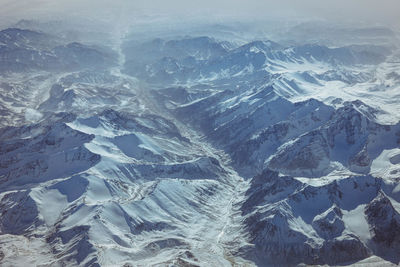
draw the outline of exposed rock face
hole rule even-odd
[[[39,226],[42,223],[38,217],[38,212],[37,207],[35,202],[29,195],[29,190],[24,192],[8,193],[2,199],[1,205],[0,207],[1,211],[0,228],[2,233],[9,234],[16,234],[27,233],[35,227]]]
[[[340,209],[335,205],[323,213],[319,215],[314,218],[312,224],[314,228],[320,236],[326,239],[331,239],[337,237],[341,235],[345,228],[344,224],[342,220],[342,213]]]
[[[394,253],[400,246],[400,216],[399,212],[395,210],[391,202],[383,192],[379,192],[374,200],[366,206],[365,211],[370,228],[372,240],[375,244],[374,248],[377,254],[396,262],[398,264],[400,261],[398,254]]]

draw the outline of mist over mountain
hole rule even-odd
[[[400,92],[399,2],[394,0],[316,1],[180,1],[95,1],[1,0],[0,18],[0,266],[353,266],[397,266],[400,262]]]

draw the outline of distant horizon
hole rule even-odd
[[[111,2],[103,0],[98,1],[88,0],[81,1],[75,0],[71,1],[29,0],[16,1],[6,0],[1,0],[0,23],[4,26],[8,23],[14,23],[22,19],[29,19],[50,20],[54,18],[66,19],[70,16],[102,21],[112,23],[132,24],[139,16],[157,16],[180,20],[189,20],[195,17],[222,21],[231,19],[242,20],[259,20],[272,19],[291,20],[295,19],[322,20],[334,23],[362,23],[372,25],[384,25],[396,28],[400,27],[400,20],[397,15],[400,8],[400,1],[392,0],[377,1],[373,0],[354,0],[350,2],[345,0],[327,1],[306,0],[300,1],[291,0],[273,1],[269,0],[265,1],[251,0],[244,3],[238,0],[230,1],[226,0],[210,1],[189,1],[175,0],[165,1],[157,0],[150,3],[143,0],[128,1],[124,0],[118,0]]]

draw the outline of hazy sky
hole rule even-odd
[[[143,12],[147,13],[156,12],[166,15],[179,16],[193,14],[218,17],[229,16],[237,16],[249,18],[288,17],[302,17],[319,18],[340,21],[367,21],[371,23],[382,23],[400,25],[400,0],[152,0],[26,0],[0,0],[0,17],[15,20],[23,18],[38,18],[46,16],[65,14],[85,15],[89,17],[100,18],[106,16],[114,17],[129,16]]]

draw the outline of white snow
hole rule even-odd
[[[343,220],[345,224],[347,230],[356,235],[366,244],[367,244],[370,239],[371,241],[371,236],[369,228],[369,225],[366,220],[365,216],[364,211],[366,205],[359,205],[354,209],[349,211],[343,210]]]

